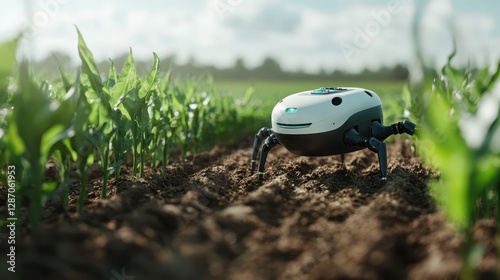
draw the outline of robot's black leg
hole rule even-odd
[[[253,146],[252,158],[251,163],[251,172],[253,173],[257,165],[257,161],[256,161],[258,153],[262,140],[268,137],[273,133],[271,129],[269,128],[263,127],[265,128],[261,128],[257,134],[255,134]]]
[[[413,135],[415,130],[416,125],[408,120],[404,120],[403,122],[398,122],[393,124],[389,126],[383,126],[380,122],[376,121],[372,122],[371,129],[371,135],[381,141],[383,141],[390,136],[393,135],[407,133],[405,134]]]
[[[261,155],[260,158],[259,167],[258,178],[259,182],[262,181],[264,173],[264,168],[268,152],[279,143],[275,135],[271,134],[265,141],[262,147]]]
[[[344,144],[352,146],[362,146],[368,148],[372,151],[377,153],[379,161],[380,169],[381,181],[382,185],[386,183],[387,179],[387,159],[386,144],[373,137],[368,138],[363,136],[353,128],[344,133]]]
[[[363,136],[357,131],[353,128],[350,129],[344,133],[344,135],[343,139],[345,144],[349,146],[360,146],[368,148],[374,152],[378,152],[378,151],[382,142],[377,139],[373,137],[369,137],[369,138]]]
[[[387,162],[387,157],[386,144],[382,142],[379,149],[377,153],[378,154],[379,166],[380,168],[381,182],[383,186],[387,181],[387,167],[388,169]]]

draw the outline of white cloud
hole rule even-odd
[[[367,66],[374,67],[408,61],[414,51],[410,30],[416,0],[402,0],[401,13],[391,13],[387,23],[373,15],[387,12],[390,1],[375,1],[368,4],[349,4],[339,1],[320,1],[309,4],[305,2],[286,2],[282,0],[219,0],[178,2],[149,0],[141,2],[111,0],[103,4],[97,0],[89,0],[85,2],[66,1],[44,26],[39,29],[33,43],[25,44],[24,51],[40,59],[49,54],[51,49],[64,50],[77,60],[77,38],[73,25],[77,24],[97,59],[104,59],[128,52],[129,47],[133,48],[134,54],[140,58],[151,58],[151,53],[156,52],[161,56],[176,53],[181,62],[194,55],[199,62],[227,66],[232,64],[236,56],[244,57],[250,67],[259,64],[266,55],[273,55],[279,58],[284,68],[292,69],[302,65],[309,71],[316,71],[321,67],[327,69],[360,70]],[[440,63],[450,52],[452,47],[450,29],[452,22],[456,27],[462,61],[472,57],[479,62],[487,54],[492,59],[498,59],[497,47],[500,39],[500,32],[495,32],[499,24],[494,12],[476,11],[476,14],[454,8],[449,0],[432,0],[425,11],[422,30],[426,54]],[[0,36],[15,35],[24,23],[23,19],[24,7],[16,1],[18,5],[10,4],[9,13],[2,9],[0,15],[9,25],[0,25]],[[346,59],[340,46],[343,42],[355,47],[356,54]],[[213,2],[231,3],[221,19],[219,11],[214,8]],[[40,10],[39,1],[34,4],[34,11]],[[366,42],[359,44],[363,35]]]

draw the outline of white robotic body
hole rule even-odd
[[[293,95],[288,97],[287,97],[281,102],[276,105],[272,113],[273,119],[273,123],[275,122],[287,124],[308,123],[316,122],[326,118],[330,115],[333,108],[333,106],[329,100],[325,102],[324,98],[319,99],[314,96],[309,96]],[[288,109],[294,109],[294,111],[289,112],[285,111]],[[310,102],[315,101],[317,102]]]
[[[381,100],[375,93],[359,88],[344,88],[347,90],[341,92],[326,94],[315,94],[310,91],[302,92],[288,96],[278,103],[273,110],[272,115],[272,128],[274,132],[284,134],[292,134],[294,135],[320,133],[334,130],[340,127],[351,117],[352,113],[375,107],[381,105]],[[341,103],[337,105],[332,104],[332,99],[336,97],[341,98]]]

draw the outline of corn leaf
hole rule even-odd
[[[427,157],[430,162],[434,162],[442,172],[446,185],[438,184],[433,187],[439,195],[438,199],[446,206],[445,209],[450,219],[459,225],[463,226],[467,224],[472,205],[469,200],[469,179],[471,175],[471,155],[457,125],[456,120],[451,114],[451,108],[448,102],[440,96],[434,96],[430,104],[426,113],[427,120],[429,125],[422,128],[423,137],[428,140],[422,149],[428,150]]]
[[[100,93],[102,89],[102,81],[92,53],[88,48],[78,28],[76,28],[78,35],[78,50],[80,58],[82,62],[82,72],[87,75],[93,90],[97,93]]]
[[[159,75],[159,59],[156,53],[153,53],[154,57],[154,65],[140,89],[138,94],[139,98],[144,98],[147,100],[152,90],[157,87],[158,83]]]
[[[130,120],[132,120],[132,116],[129,112],[122,104],[128,98],[133,98],[132,102],[126,101],[130,104],[126,105],[131,109],[134,105],[132,104],[135,100],[135,96],[131,96],[127,97],[131,92],[136,91],[135,87],[136,87],[138,81],[135,64],[133,57],[132,50],[130,50],[129,54],[121,72],[119,76],[118,81],[115,86],[111,90],[111,96],[110,101],[112,105],[114,110],[120,110],[122,114]]]
[[[59,70],[64,87],[66,91],[69,91],[72,86],[73,86],[74,82],[74,80],[61,65],[58,66]]]
[[[111,63],[109,71],[108,78],[105,85],[105,88],[109,90],[108,93],[111,94],[110,90],[116,83],[118,79],[118,73],[114,65],[114,63],[112,60]]]

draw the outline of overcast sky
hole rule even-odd
[[[247,66],[259,65],[265,56],[277,57],[285,69],[296,70],[300,68],[313,72],[323,68],[327,70],[337,69],[355,71],[365,67],[376,68],[380,66],[409,62],[414,51],[410,31],[416,0],[353,0],[349,1],[333,0],[184,0],[144,0],[140,1],[122,0],[28,0],[20,1],[0,0],[0,40],[15,37],[24,27],[28,30],[22,43],[22,56],[38,59],[45,57],[53,50],[64,51],[77,61],[77,37],[74,25],[78,26],[95,57],[100,60],[126,53],[131,46],[136,57],[152,59],[152,52],[158,53],[160,57],[175,54],[181,64],[193,56],[198,63],[231,66],[236,57],[244,57]],[[478,64],[488,63],[500,59],[500,1],[492,0],[464,1],[456,0],[430,0],[424,12],[423,29],[423,41],[427,57],[440,64],[452,50],[451,30],[455,30],[462,60]]]

